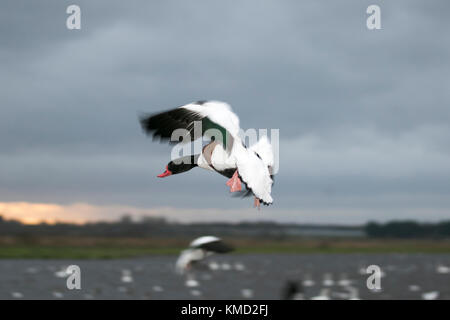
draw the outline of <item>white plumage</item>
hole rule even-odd
[[[204,151],[198,156],[196,165],[202,168],[216,171],[230,178],[228,184],[232,192],[240,189],[240,178],[254,195],[259,205],[259,200],[268,205],[272,203],[271,189],[273,184],[272,175],[272,168],[274,164],[274,157],[272,147],[265,135],[259,141],[249,148],[245,147],[239,135],[240,130],[239,119],[228,104],[220,101],[200,101],[182,106],[178,108],[140,119],[142,126],[147,134],[153,133],[153,137],[161,137],[161,139],[170,139],[173,131],[180,128],[188,130],[191,135],[191,141],[199,138],[198,133],[194,130],[195,122],[202,121],[202,135],[207,135],[207,129],[217,129],[226,135],[222,140],[218,139],[212,143],[210,153]],[[176,173],[187,171],[189,167],[177,167],[169,162],[166,172],[158,177],[164,177]],[[238,173],[230,177],[230,172],[237,172]]]
[[[208,101],[201,104],[192,103],[179,107],[195,112],[204,117],[208,117],[212,121],[218,124],[226,129],[234,138],[238,138],[240,128],[239,119],[235,113],[231,109],[230,105],[224,102],[216,101]]]

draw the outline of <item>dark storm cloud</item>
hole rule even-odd
[[[65,8],[74,2],[56,1],[3,1],[0,7],[0,83],[2,112],[0,120],[0,201],[23,201],[69,203],[123,204],[140,206],[243,207],[248,202],[228,198],[221,178],[199,172],[170,180],[155,181],[154,177],[168,161],[170,148],[152,143],[141,133],[136,116],[141,111],[158,111],[201,99],[217,99],[229,102],[240,116],[242,128],[281,128],[280,171],[274,190],[277,207],[287,209],[332,206],[378,209],[400,207],[449,207],[445,197],[450,192],[449,101],[450,42],[447,34],[450,24],[445,14],[450,7],[447,1],[437,1],[432,4],[421,1],[380,2],[382,13],[382,30],[370,31],[365,27],[367,1],[313,2],[286,1],[225,3],[220,1],[166,2],[76,1],[82,11],[82,30],[70,31],[65,28]]]

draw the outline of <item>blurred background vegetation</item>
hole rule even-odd
[[[62,223],[49,224],[43,223],[30,225],[14,220],[7,220],[0,217],[0,258],[29,258],[96,259],[121,258],[160,254],[176,254],[186,247],[193,238],[204,235],[214,235],[222,238],[237,248],[236,253],[414,253],[450,253],[450,220],[437,223],[421,223],[414,221],[394,221],[386,223],[371,222],[361,226],[284,224],[272,222],[212,223],[199,223],[185,224],[170,222],[162,218],[144,217],[138,220],[133,220],[130,215],[124,215],[120,220],[111,222],[102,221],[84,224]]]

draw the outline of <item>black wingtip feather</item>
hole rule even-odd
[[[191,135],[191,140],[194,140],[199,137],[194,137],[193,122],[196,121],[200,121],[204,118],[195,112],[182,108],[177,108],[167,111],[154,114],[141,114],[139,117],[141,127],[145,134],[149,136],[153,136],[153,140],[158,140],[162,142],[177,143],[180,141],[171,141],[172,133],[177,129],[185,129],[189,131]]]
[[[253,195],[254,195],[253,191],[242,178],[240,174],[238,174],[239,178],[244,185],[246,189],[245,191],[242,191],[237,194],[236,197],[241,196],[242,198],[247,197]],[[259,199],[262,204],[266,206],[268,206],[272,204],[273,203],[268,203],[266,202],[261,199]]]

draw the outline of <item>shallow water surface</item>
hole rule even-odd
[[[252,299],[280,299],[282,290],[289,281],[297,284],[300,292],[296,297],[305,299],[318,298],[343,299],[355,298],[360,299],[450,299],[450,255],[430,254],[388,254],[384,255],[364,254],[314,254],[310,255],[280,254],[255,254],[239,255],[230,254],[212,256],[190,273],[185,275],[178,275],[174,271],[175,256],[154,256],[143,258],[115,260],[0,260],[0,299]],[[81,290],[67,290],[65,268],[74,264],[81,267]],[[366,283],[368,276],[365,271],[368,265],[377,265],[382,269],[381,290],[372,291],[367,288]]]

